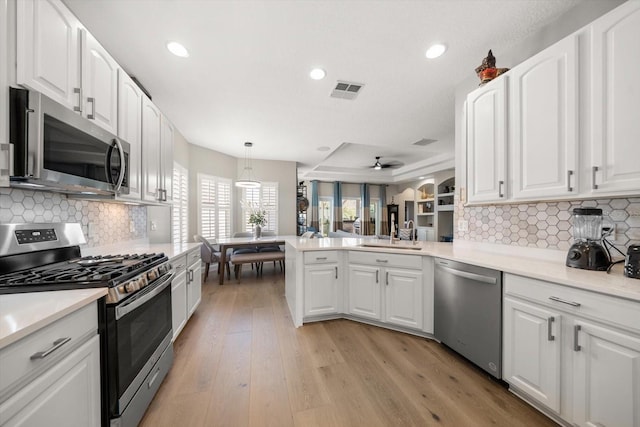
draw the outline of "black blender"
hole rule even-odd
[[[566,265],[570,267],[589,270],[603,271],[607,270],[611,262],[610,254],[603,244],[602,227],[602,209],[594,208],[575,208],[573,211],[573,225],[574,243],[570,248],[566,260]]]

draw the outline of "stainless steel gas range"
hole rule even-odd
[[[125,254],[90,257],[81,257],[80,245],[86,243],[79,224],[0,224],[0,294],[73,289],[88,287],[108,287],[108,295],[100,304],[101,367],[103,424],[114,426],[136,426],[169,370],[173,361],[171,299],[171,282],[175,273],[165,254]]]

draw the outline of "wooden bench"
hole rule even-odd
[[[243,264],[257,264],[257,275],[261,275],[264,262],[274,261],[274,267],[276,261],[280,263],[281,271],[284,271],[284,265],[285,253],[282,251],[274,251],[272,252],[261,252],[249,253],[233,254],[230,259],[234,266],[235,276],[237,280],[241,274],[241,269]]]

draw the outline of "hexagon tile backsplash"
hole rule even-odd
[[[0,188],[0,223],[30,223],[77,222],[81,224],[89,247],[99,246],[118,242],[146,238],[147,207],[112,203],[107,203],[67,198],[64,194],[16,189]]]
[[[455,237],[462,240],[479,241],[522,246],[567,250],[572,243],[572,210],[577,207],[597,207],[603,210],[604,220],[615,224],[615,237],[607,238],[621,250],[631,243],[640,244],[640,198],[622,198],[616,199],[547,202],[524,204],[496,205],[466,207],[456,199],[456,220],[461,219],[468,221],[468,232],[456,231]]]

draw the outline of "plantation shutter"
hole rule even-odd
[[[173,176],[173,189],[172,224],[172,242],[177,243],[183,242],[184,243],[188,242],[188,171],[178,163],[174,163]]]
[[[199,218],[199,231],[202,236],[206,238],[229,238],[231,234],[231,180],[223,178],[201,174],[198,174]]]

